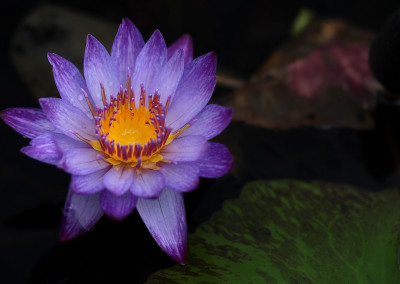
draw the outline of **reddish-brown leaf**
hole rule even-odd
[[[302,126],[344,126],[362,129],[368,129],[373,127],[373,120],[371,114],[376,104],[377,92],[382,89],[371,73],[368,62],[368,51],[373,35],[367,32],[336,21],[327,21],[313,23],[303,35],[286,44],[273,54],[251,81],[228,97],[226,103],[234,108],[234,119],[265,127],[283,129]]]

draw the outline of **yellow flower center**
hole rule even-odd
[[[114,165],[122,164],[127,166],[154,169],[159,169],[157,163],[161,161],[167,162],[159,152],[165,145],[167,145],[180,134],[189,127],[189,124],[172,134],[171,129],[165,126],[165,119],[170,101],[169,97],[164,107],[160,100],[160,96],[157,92],[153,95],[148,96],[146,101],[146,93],[142,84],[141,91],[138,107],[136,107],[135,100],[135,95],[131,87],[131,79],[129,74],[128,76],[125,90],[121,89],[116,98],[111,96],[110,102],[107,102],[103,85],[101,83],[101,91],[104,108],[96,111],[85,92],[85,98],[96,122],[96,136],[97,140],[89,140],[84,138],[77,134],[78,137],[89,144],[96,150],[104,154],[104,159]]]

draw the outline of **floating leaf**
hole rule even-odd
[[[243,190],[240,198],[225,202],[221,211],[215,213],[209,221],[199,226],[195,233],[189,236],[189,252],[186,266],[177,265],[157,272],[149,277],[147,283],[331,283],[400,283],[400,273],[397,261],[400,218],[400,195],[396,188],[379,192],[369,192],[342,185],[318,182],[310,183],[295,181],[259,181],[248,184]]]
[[[375,109],[377,94],[382,88],[373,77],[368,64],[368,53],[373,34],[336,21],[326,21],[312,23],[301,36],[295,38],[273,53],[261,69],[253,77],[250,81],[227,98],[224,104],[232,106],[235,110],[233,119],[264,127],[285,129],[302,126],[344,126],[362,129],[369,129],[373,127],[373,121],[371,113]]]

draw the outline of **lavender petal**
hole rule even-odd
[[[96,39],[92,35],[88,35],[84,59],[84,74],[87,86],[97,107],[102,109],[103,105],[102,100],[100,82],[103,84],[107,100],[112,94],[115,98],[120,89],[120,83],[118,78],[119,72],[116,66],[116,61],[115,63],[102,44]]]
[[[184,54],[184,64],[185,66],[193,60],[193,44],[191,36],[188,34],[184,34],[168,47],[167,53],[168,55],[168,59],[172,57],[174,53],[181,49],[183,50]]]
[[[70,149],[75,148],[88,148],[89,146],[85,143],[81,141],[77,141],[62,134],[58,133],[53,133],[49,132],[36,137],[30,143],[30,145],[22,148],[21,152],[32,158],[49,164],[56,165],[60,162],[64,152]]]
[[[36,108],[8,108],[10,109],[3,110],[0,114],[0,116],[3,120],[7,124],[20,134],[29,138],[34,138],[38,136],[47,132],[57,131],[54,126],[47,118],[43,110]]]
[[[199,175],[199,168],[196,163],[190,163],[181,162],[183,163],[171,164],[164,164],[162,167],[162,172],[165,178],[166,187],[170,189],[182,192],[188,192],[193,190],[197,188],[200,182]]]
[[[71,183],[71,187],[74,191],[75,193],[85,195],[89,195],[97,193],[103,190],[105,187],[103,183],[103,178],[105,174],[109,169],[108,166],[107,168],[100,170],[90,174],[84,175],[72,175]]]
[[[50,63],[53,67],[53,73],[55,82],[60,95],[63,100],[65,100],[72,105],[78,108],[83,112],[91,119],[92,115],[84,96],[82,89],[87,93],[89,92],[86,86],[86,82],[76,66],[67,60],[56,54],[48,53],[48,59]],[[89,100],[93,103],[90,96],[89,94]]]
[[[100,205],[106,215],[111,218],[115,220],[120,221],[127,217],[134,209],[137,202],[138,198],[134,196],[129,192],[127,192],[121,196],[115,196],[110,191],[104,190],[100,196]]]
[[[229,172],[232,167],[233,162],[233,158],[228,149],[223,145],[219,143],[210,142],[210,146],[206,154],[202,158],[195,162],[199,166],[200,172],[200,176],[210,178],[216,178],[221,176]]]
[[[178,137],[174,140],[168,145],[163,148],[160,152],[164,159],[169,160],[173,162],[190,161],[194,161],[198,159],[208,150],[209,144],[207,140],[202,136],[191,135],[193,136]]]
[[[57,98],[41,98],[39,102],[47,117],[51,122],[59,131],[72,138],[80,141],[80,139],[75,135],[76,133],[87,139],[91,140],[95,139],[95,124],[94,120],[89,119],[81,110],[73,106],[67,102],[61,99]]]
[[[153,79],[153,81],[149,84],[152,89],[148,89],[149,94],[154,94],[156,90],[160,95],[160,100],[162,104],[165,104],[167,98],[173,95],[179,83],[183,73],[184,67],[183,56],[183,52],[184,51],[180,50],[175,53],[169,61],[159,70],[157,74]]]
[[[140,52],[136,60],[136,63],[132,78],[132,85],[134,93],[138,96],[141,92],[141,83],[147,89],[155,89],[149,84],[152,82],[155,75],[163,66],[167,60],[167,51],[166,47],[165,42],[160,32],[157,29],[152,35],[143,48]],[[136,100],[137,107],[140,100]]]
[[[208,140],[213,138],[222,132],[229,124],[232,118],[233,112],[231,108],[224,107],[213,104],[208,105],[196,116],[195,121],[186,131],[181,134],[181,137],[192,135],[202,135]]]
[[[145,170],[135,171],[135,175],[130,190],[133,195],[143,198],[155,198],[159,196],[165,186],[165,182],[164,177],[159,171],[151,170]]]
[[[59,236],[59,241],[66,241],[72,239],[89,231],[100,218],[103,214],[99,201],[100,194],[90,195],[77,195],[70,187],[67,197],[64,209]]]
[[[118,76],[120,84],[124,86],[127,78],[128,72],[128,68],[133,72],[137,56],[143,47],[144,45],[144,41],[139,31],[133,23],[128,19],[124,18],[119,28],[116,36],[113,43],[111,51],[111,56],[112,60],[116,62],[117,67],[119,76]]]
[[[93,173],[103,169],[110,166],[110,164],[102,159],[103,158],[98,156],[98,152],[95,150],[90,148],[82,149],[77,148],[66,151],[63,157],[57,166],[63,169],[67,172],[74,175],[85,175]]]
[[[195,117],[206,105],[211,97],[213,91],[216,83],[215,71],[216,65],[216,58],[214,53],[209,53],[194,60],[185,67],[184,73],[173,97],[166,120],[167,125],[172,128],[172,131],[176,131],[182,127]]]
[[[139,199],[137,206],[138,211],[142,219],[153,237],[158,244],[172,259],[181,264],[184,264],[186,255],[187,241],[187,232],[186,217],[182,193],[173,190],[165,189],[159,197],[160,198],[154,200],[146,199]]]
[[[103,182],[105,187],[116,196],[120,196],[126,193],[131,186],[134,176],[134,169],[132,168],[118,165],[110,168],[110,169],[104,176]]]

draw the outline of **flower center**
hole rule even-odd
[[[101,91],[104,108],[96,110],[91,103],[86,93],[84,92],[86,100],[96,122],[96,136],[97,140],[89,140],[84,138],[77,134],[78,137],[89,144],[96,150],[105,154],[105,160],[114,165],[121,164],[133,167],[138,167],[154,169],[160,169],[156,164],[161,161],[167,162],[159,152],[162,147],[169,144],[173,139],[187,129],[188,125],[174,133],[171,133],[171,129],[165,126],[165,119],[170,101],[170,98],[167,99],[165,106],[160,102],[160,96],[157,92],[153,95],[149,95],[146,101],[146,94],[142,84],[138,107],[135,103],[135,95],[131,87],[131,79],[129,74],[128,76],[125,90],[121,89],[116,97],[111,96],[110,101],[107,103],[104,87],[101,83]]]

